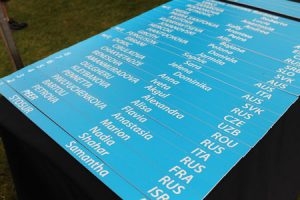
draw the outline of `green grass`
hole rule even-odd
[[[8,167],[4,151],[1,141],[0,139],[0,200],[14,200],[16,199],[15,196],[14,188],[10,174],[9,167]]]
[[[26,21],[30,26],[26,29],[21,31],[14,32],[14,36],[16,43],[25,65],[28,65],[45,57],[55,52],[101,32],[111,27],[135,16],[161,4],[168,0],[133,0],[128,1],[120,0],[58,0],[14,0],[9,3],[9,12],[11,16],[17,20]],[[15,199],[14,190],[10,176],[3,148],[0,141],[0,200],[11,200]],[[0,42],[0,78],[12,72],[12,68],[2,42]]]

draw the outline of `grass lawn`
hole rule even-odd
[[[9,4],[9,12],[11,16],[17,20],[25,21],[30,25],[27,29],[20,31],[14,32],[14,36],[18,48],[25,64],[27,65],[39,60],[55,52],[101,32],[111,27],[159,5],[168,1],[166,0],[132,0],[128,1],[120,0],[59,0],[61,1],[53,0],[12,0]],[[0,200],[11,200],[15,199],[13,186],[9,174],[9,170],[6,163],[4,151],[0,141]],[[2,42],[0,42],[0,78],[12,72],[10,63]]]

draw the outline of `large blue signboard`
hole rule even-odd
[[[296,36],[300,31],[299,22],[222,2],[209,0],[174,0],[69,48],[65,49],[0,80],[0,92],[4,96],[79,162],[123,199],[155,199],[159,200],[178,199],[186,200],[203,199],[216,185],[259,141],[297,99],[300,93],[300,38]]]

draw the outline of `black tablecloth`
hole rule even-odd
[[[59,146],[41,130],[29,120],[6,100],[0,97],[0,132],[5,146],[13,176],[15,182],[19,200],[97,200],[104,199],[113,200],[119,198]],[[209,195],[206,199],[211,200],[294,200],[300,195],[300,100],[291,107],[291,108],[248,155],[240,161]]]

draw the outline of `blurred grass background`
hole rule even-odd
[[[109,28],[133,17],[159,5],[168,0],[133,0],[128,1],[120,0],[40,0],[11,0],[8,4],[9,15],[18,21],[24,21],[28,23],[29,27],[21,31],[17,31],[13,33],[16,43],[25,65],[28,65],[45,57],[55,52],[78,42],[101,32]],[[0,139],[0,200],[15,200],[16,198],[3,147]],[[0,77],[10,74],[12,69],[8,56],[4,48],[4,44],[0,40]]]

